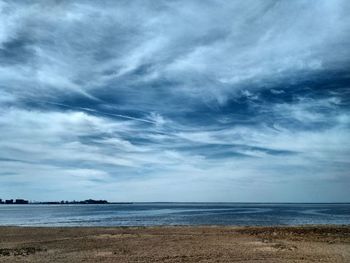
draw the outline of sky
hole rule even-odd
[[[234,0],[180,1],[176,0],[62,1],[0,1],[0,198],[24,198],[32,200],[78,200],[90,198],[117,201],[279,202],[350,202],[350,4],[349,0]]]

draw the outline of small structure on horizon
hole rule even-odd
[[[15,202],[15,204],[27,204],[30,202],[28,200],[20,199],[16,199]]]

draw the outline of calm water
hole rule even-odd
[[[130,204],[90,205],[0,205],[0,225],[37,226],[139,226],[162,225],[289,225],[312,224],[350,224],[350,204],[254,204],[232,203],[135,203]]]

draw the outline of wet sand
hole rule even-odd
[[[350,262],[350,226],[319,226],[297,227],[218,227],[161,227],[95,228],[62,228],[0,227],[0,262]]]

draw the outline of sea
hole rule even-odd
[[[258,226],[293,225],[322,225],[326,224],[339,225],[350,225],[350,204],[313,204],[271,203],[132,203],[128,204],[118,204],[82,205],[74,204],[68,205],[64,204],[56,205],[31,204],[27,205],[0,205],[0,226],[60,226],[64,227],[83,226],[170,226],[179,225],[186,226],[209,225]]]

